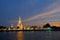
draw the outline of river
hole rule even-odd
[[[60,40],[60,31],[16,31],[18,32],[15,31],[13,32],[0,32],[0,40]]]

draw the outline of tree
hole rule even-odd
[[[47,24],[42,27],[44,28],[51,27],[49,23],[47,23]]]

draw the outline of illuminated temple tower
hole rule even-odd
[[[23,29],[23,25],[22,22],[21,17],[19,17],[17,26],[21,31]]]

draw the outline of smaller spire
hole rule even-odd
[[[11,24],[11,27],[13,27],[13,24]]]

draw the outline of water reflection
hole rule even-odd
[[[22,31],[18,31],[17,34],[17,40],[23,40],[23,32]]]
[[[32,31],[34,32],[30,31],[26,31],[22,32],[23,31],[20,31],[16,32],[0,32],[0,40],[60,40],[60,36],[59,33],[60,35],[60,31]]]

